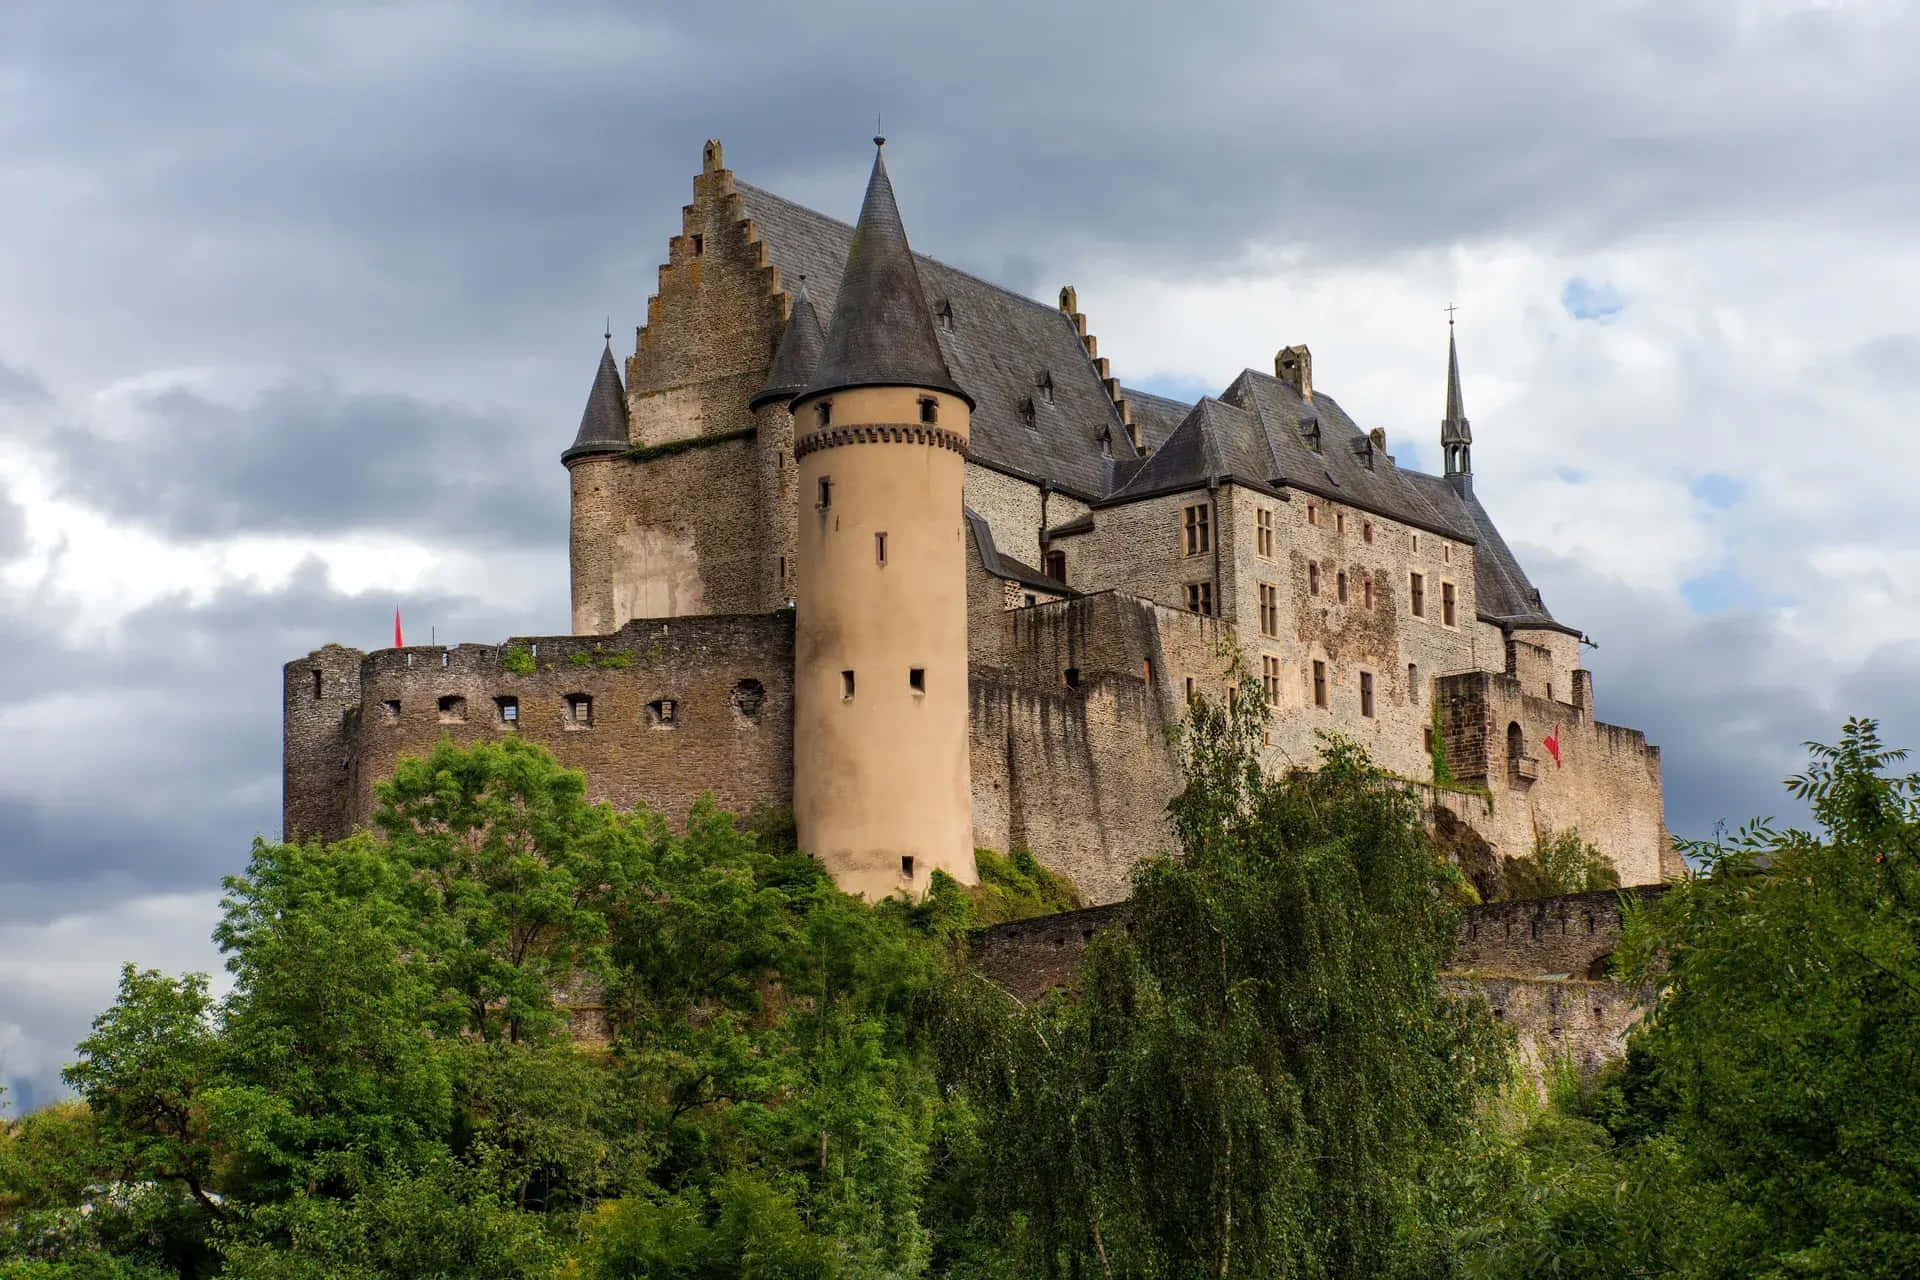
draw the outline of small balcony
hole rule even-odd
[[[1538,761],[1535,756],[1517,755],[1510,759],[1510,782],[1514,784],[1530,783],[1536,780],[1538,775]]]

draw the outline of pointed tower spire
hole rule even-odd
[[[749,408],[755,409],[773,400],[790,400],[806,386],[819,366],[826,339],[806,285],[806,277],[801,274],[786,326],[765,386],[751,400]]]
[[[1471,475],[1470,450],[1472,439],[1469,422],[1464,410],[1451,306],[1449,312],[1449,354],[1445,412],[1441,426],[1441,439],[1445,474],[1463,494],[1469,492]]]
[[[932,319],[883,160],[884,138],[875,137],[876,155],[821,360],[803,394],[810,396],[845,388],[865,386],[909,386],[949,392],[973,407],[973,399],[955,384],[940,348]]]
[[[628,426],[627,402],[619,371],[611,349],[610,326],[606,343],[574,443],[562,455],[562,463],[569,463],[578,458],[592,455],[624,452],[631,447]]]

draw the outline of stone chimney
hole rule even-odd
[[[1375,427],[1368,432],[1375,453],[1382,456],[1386,456],[1387,448],[1387,437],[1385,429],[1381,427]]]
[[[1311,356],[1306,345],[1296,345],[1281,349],[1275,356],[1275,377],[1292,387],[1304,401],[1312,402]]]

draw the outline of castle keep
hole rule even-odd
[[[562,455],[571,491],[571,634],[365,653],[330,645],[285,665],[285,834],[337,837],[371,816],[373,782],[438,739],[528,735],[585,772],[597,799],[659,807],[677,822],[703,790],[730,809],[791,805],[802,841],[852,891],[922,891],[934,868],[971,881],[973,848],[1026,846],[1097,905],[1123,898],[1132,864],[1167,841],[1163,808],[1180,784],[1175,739],[1188,701],[1253,675],[1273,709],[1269,763],[1312,763],[1318,731],[1339,730],[1422,791],[1437,827],[1489,854],[1525,854],[1539,832],[1575,827],[1609,854],[1626,885],[1658,882],[1678,869],[1663,825],[1659,753],[1639,732],[1599,722],[1578,629],[1553,616],[1474,492],[1470,426],[1450,330],[1438,476],[1397,466],[1383,430],[1363,431],[1314,379],[1311,352],[1295,344],[1193,405],[1127,388],[1113,372],[1068,286],[1054,306],[1014,294],[911,251],[880,151],[854,227],[737,180],[711,140],[630,357],[604,350],[576,437]]]

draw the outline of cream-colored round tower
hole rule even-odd
[[[968,885],[977,881],[972,848],[963,494],[971,399],[955,384],[945,364],[881,158],[877,155],[823,355],[811,381],[792,401],[798,490],[795,674],[795,809],[800,845],[824,863],[842,888],[871,898],[924,892],[935,868]]]

